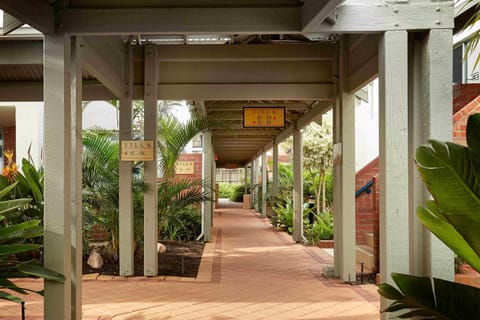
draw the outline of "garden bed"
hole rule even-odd
[[[188,277],[196,277],[201,260],[204,244],[200,242],[161,241],[166,247],[166,252],[160,253],[158,255],[158,275]],[[119,264],[111,259],[106,258],[103,253],[102,256],[104,263],[102,267],[98,269],[93,268],[87,264],[88,255],[84,256],[83,263],[83,274],[99,273],[101,275],[119,275]],[[140,261],[135,261],[134,270],[134,276],[143,276],[144,266],[142,258]]]

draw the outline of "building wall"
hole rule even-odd
[[[16,150],[16,139],[15,135],[16,131],[15,125],[10,127],[3,127],[4,151],[11,150]],[[6,158],[3,158],[4,162],[3,164],[5,167],[6,163]],[[16,152],[14,156],[14,161],[16,161]]]
[[[202,177],[202,154],[200,153],[191,153],[189,154],[182,154],[179,156],[178,161],[190,161],[194,162],[194,173],[192,174],[176,174],[176,177],[192,179],[201,179]]]
[[[478,96],[470,102],[462,109],[456,112],[453,116],[453,141],[462,145],[466,145],[466,128],[467,122],[469,115],[476,113],[480,113],[480,96]]]
[[[366,244],[366,233],[374,233],[378,231],[379,221],[379,197],[380,193],[379,174],[379,158],[376,158],[356,173],[356,189],[357,191],[373,179],[374,183],[371,188],[371,192],[369,195],[365,192],[361,193],[356,199],[356,240],[357,244]]]

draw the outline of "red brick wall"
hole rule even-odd
[[[194,163],[194,174],[177,174],[176,177],[195,179],[202,179],[202,154],[200,153],[193,153],[191,154],[181,154],[178,159],[178,161],[193,161]]]
[[[457,113],[474,99],[480,95],[480,84],[457,84],[453,86],[453,114]]]
[[[461,109],[453,115],[453,141],[462,145],[466,145],[466,126],[469,115],[480,112],[480,96],[477,96]]]
[[[356,173],[356,183],[355,190],[358,190],[373,179],[374,183],[371,188],[372,193],[368,194],[364,192],[356,198],[356,240],[357,244],[366,244],[366,233],[374,233],[378,231],[379,221],[379,195],[380,189],[378,177],[379,175],[379,159],[376,158],[359,171]]]
[[[14,126],[10,127],[3,127],[4,148],[4,150],[10,150],[14,151],[14,160],[15,162],[16,154],[16,128],[17,127]],[[4,161],[6,160],[4,157]],[[3,164],[6,165],[6,163]]]

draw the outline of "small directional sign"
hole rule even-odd
[[[243,107],[244,123],[244,128],[283,128],[285,125],[285,107]]]
[[[121,161],[154,161],[154,142],[151,140],[122,140],[121,143]]]

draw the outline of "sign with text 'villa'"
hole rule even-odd
[[[152,140],[121,140],[121,161],[154,161],[154,144]]]
[[[285,125],[285,107],[243,107],[244,128],[283,128]]]

